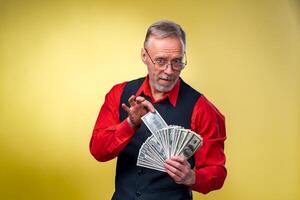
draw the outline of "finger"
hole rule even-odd
[[[165,164],[165,168],[172,172],[173,173],[179,176],[182,176],[183,174],[181,170],[173,165],[166,163]]]
[[[128,104],[129,102],[130,106],[135,106],[136,105],[135,100],[135,96],[133,95],[128,99]]]
[[[130,109],[126,104],[122,103],[122,107],[128,114],[130,111]]]
[[[175,168],[181,171],[183,171],[184,166],[183,163],[177,161],[172,159],[168,159],[167,161],[166,159],[166,163],[169,165],[170,165]]]
[[[171,160],[177,161],[178,162],[183,163],[187,160],[183,157],[181,156],[174,156],[170,158],[172,159]]]
[[[146,100],[141,103],[145,106],[143,107],[146,107],[148,111],[149,110],[151,112],[155,112],[155,108],[154,107],[149,101]]]
[[[186,167],[191,168],[191,166],[189,162],[185,159],[184,160],[183,165],[188,166]]]
[[[135,99],[136,103],[138,103],[138,104],[143,102],[144,100],[145,102],[145,98],[140,96],[137,96]]]
[[[180,177],[172,172],[173,171],[169,171],[167,168],[166,171],[168,175],[169,173],[169,175],[176,183],[180,184],[181,182],[181,177]]]
[[[167,173],[176,181],[182,181],[185,175],[184,173],[173,166],[166,163],[165,166],[166,171],[170,172],[171,173]]]
[[[182,156],[174,156],[170,159],[178,162],[179,162],[183,165],[188,167],[189,169],[190,167],[190,163]]]
[[[173,173],[177,173],[175,172],[178,171],[177,175],[178,174],[180,173],[181,176],[183,172],[184,174],[187,170],[188,169],[187,166],[184,165],[179,162],[170,160],[169,160],[165,162],[167,163],[166,164],[171,168],[169,168]]]

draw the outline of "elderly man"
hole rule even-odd
[[[205,194],[222,187],[227,173],[225,165],[224,142],[226,138],[224,119],[223,115],[201,94],[187,84],[179,77],[186,64],[186,57],[185,52],[186,42],[185,33],[179,25],[170,21],[162,20],[151,25],[148,29],[140,57],[147,68],[149,74],[145,77],[115,85],[106,96],[105,101],[101,109],[95,125],[90,143],[91,154],[99,161],[103,162],[118,157],[116,170],[115,189],[112,199],[117,200],[141,199],[150,200],[185,200],[192,199],[191,189]],[[196,151],[193,157],[187,160],[180,156],[175,156],[165,161],[165,169],[166,173],[142,167],[136,165],[140,147],[151,134],[141,120],[142,116],[149,112],[154,112],[155,108],[168,124],[178,125],[198,133],[203,139],[203,146]]]

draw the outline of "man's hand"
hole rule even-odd
[[[141,117],[150,111],[150,112],[154,112],[155,110],[153,105],[143,97],[139,96],[135,97],[133,94],[129,99],[128,102],[130,106],[130,107],[123,103],[122,106],[123,109],[128,113],[128,117],[127,119],[129,123],[132,127],[136,127],[140,125],[142,120],[141,121]]]
[[[165,165],[166,172],[170,175],[177,184],[183,184],[189,186],[193,185],[195,182],[195,173],[193,169],[191,169],[191,167],[188,161],[182,157],[178,156],[174,156],[170,159],[166,160]]]

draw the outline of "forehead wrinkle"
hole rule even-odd
[[[156,52],[162,52],[171,53],[176,52],[174,53],[179,52],[183,52],[183,50],[181,46],[178,46],[174,44],[173,46],[167,46],[163,47],[159,45],[153,44],[152,49]]]
[[[170,49],[172,48],[168,49],[157,49],[156,52],[162,52],[171,53],[182,52],[182,50],[174,49]]]
[[[153,51],[151,52],[157,56],[158,55],[167,55],[174,54],[174,57],[181,56],[183,56],[183,52],[184,53],[182,49],[181,48],[177,49],[179,48],[157,48],[153,47],[151,50]]]
[[[160,52],[172,53],[175,52],[184,52],[184,45],[180,38],[175,37],[159,38],[154,37],[150,37],[146,48],[151,51]]]
[[[156,57],[172,58],[170,59],[177,58],[182,58],[183,56],[183,52],[180,50],[157,50],[154,55],[154,57],[158,58]]]

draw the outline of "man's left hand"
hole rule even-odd
[[[193,169],[191,169],[191,167],[188,161],[182,157],[178,156],[173,156],[173,157],[167,160],[166,159],[165,166],[166,172],[170,175],[177,184],[182,184],[190,186],[194,184],[195,182],[195,173]]]

